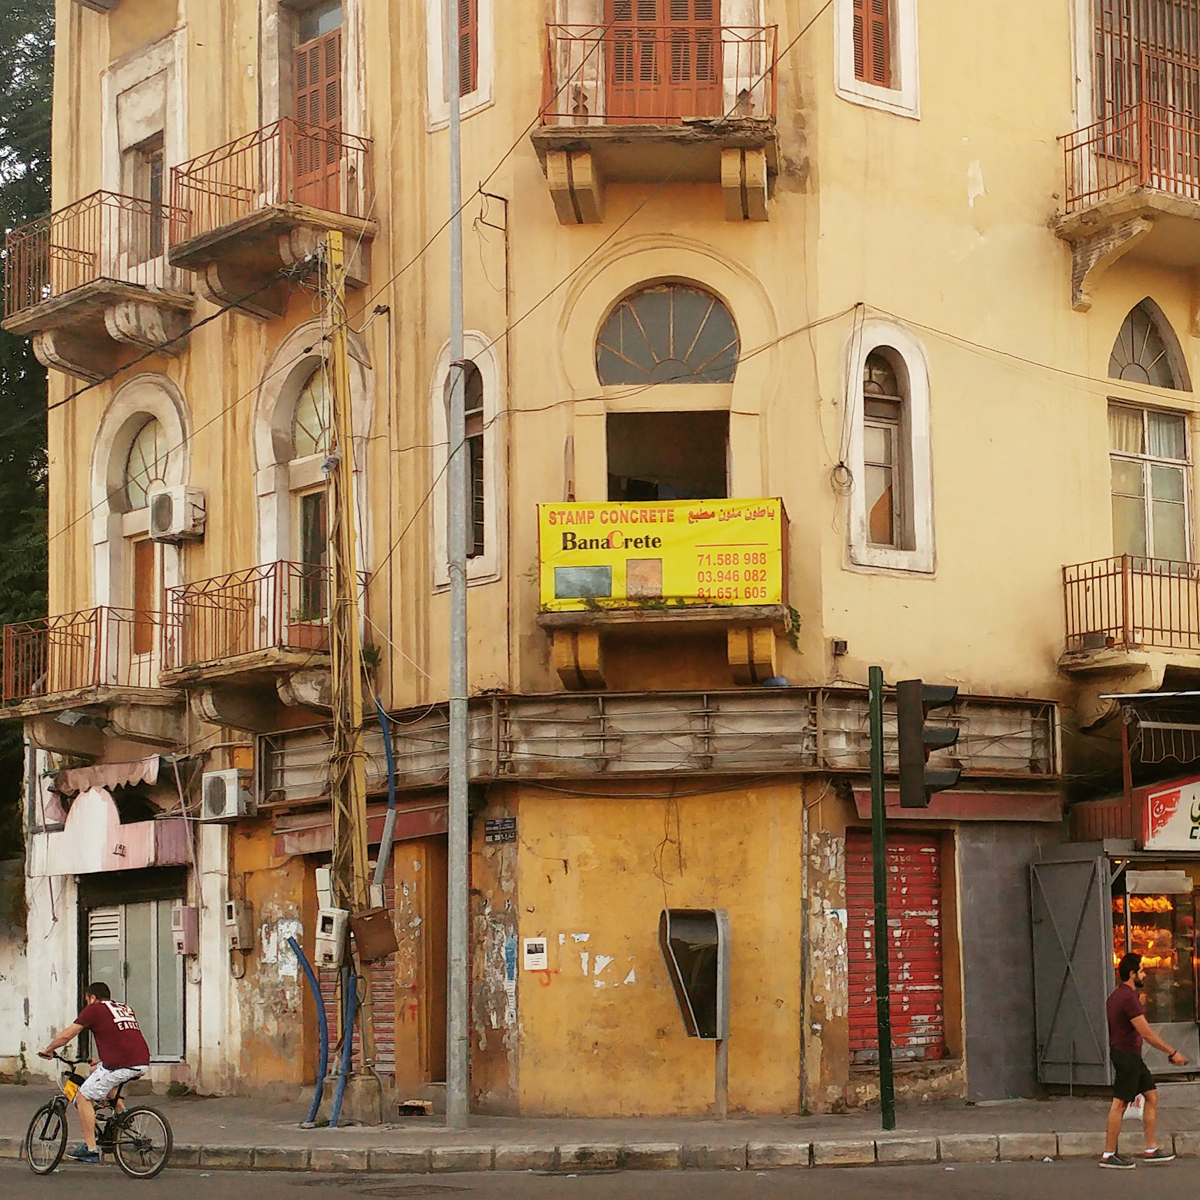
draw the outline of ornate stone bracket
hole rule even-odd
[[[571,225],[602,222],[604,214],[604,186],[592,154],[588,149],[551,151],[546,155],[545,170],[552,199],[560,224]]]
[[[721,179],[726,219],[733,221],[766,221],[768,217],[768,165],[764,149],[744,148],[724,148],[721,154]]]
[[[1091,290],[1104,272],[1148,235],[1154,227],[1153,217],[1135,216],[1072,240],[1072,307],[1075,311],[1086,312],[1092,308]]]

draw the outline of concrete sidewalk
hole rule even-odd
[[[297,1127],[308,1111],[305,1103],[282,1104],[244,1098],[199,1099],[157,1096],[144,1098],[167,1114],[176,1135],[172,1166],[229,1169],[415,1172],[715,1168],[760,1170],[783,1167],[1015,1160],[1099,1156],[1108,1100],[1070,1098],[977,1105],[949,1102],[900,1107],[896,1131],[881,1134],[878,1111],[821,1117],[733,1118],[724,1122],[704,1118],[550,1119],[475,1117],[468,1132],[447,1132],[440,1117],[410,1118],[385,1126],[303,1130]],[[1161,1088],[1160,1142],[1189,1157],[1200,1157],[1200,1084],[1178,1084]],[[48,1085],[0,1086],[0,1157],[19,1158],[22,1135],[35,1108],[54,1092]],[[1129,1148],[1141,1146],[1141,1126],[1130,1123],[1126,1136]]]

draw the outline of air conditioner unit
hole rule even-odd
[[[172,543],[190,539],[203,539],[206,518],[205,493],[200,489],[183,486],[173,486],[152,491],[148,496],[150,518],[149,533],[151,540]]]
[[[245,770],[232,769],[206,772],[202,776],[202,808],[200,819],[205,822],[231,822],[243,817],[256,815],[256,804],[252,789],[252,774]]]

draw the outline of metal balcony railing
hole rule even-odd
[[[5,704],[106,686],[120,688],[152,688],[158,686],[159,655],[164,619],[161,613],[109,607],[99,607],[79,612],[7,625],[4,630],[3,695]]]
[[[322,653],[329,651],[331,574],[327,567],[280,561],[170,589],[168,602],[171,636],[167,642],[164,670],[178,670],[217,665],[240,656],[273,650]]]
[[[777,101],[776,78],[777,27],[716,27],[700,24],[639,25],[635,26],[550,24],[547,29],[542,120],[546,125],[678,124],[689,119],[775,118]]]
[[[8,232],[5,248],[5,318],[11,318],[43,302],[63,296],[80,287],[104,279],[161,290],[189,291],[185,277],[169,266],[165,254],[167,227],[180,218],[161,202],[98,191],[68,207]]]
[[[1109,648],[1124,649],[1143,647],[1200,651],[1200,564],[1126,555],[1063,567],[1067,652],[1077,652]]]
[[[339,130],[307,125],[286,118],[172,169],[171,198],[176,210],[169,233],[172,245],[208,234],[265,209],[292,203],[354,218],[368,211],[370,140]]]

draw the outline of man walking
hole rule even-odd
[[[1168,1054],[1169,1062],[1178,1066],[1187,1065],[1188,1059],[1156,1035],[1150,1028],[1137,990],[1144,985],[1146,974],[1141,965],[1141,955],[1129,953],[1122,957],[1118,966],[1119,985],[1106,1001],[1111,1059],[1114,1070],[1113,1101],[1107,1118],[1105,1150],[1099,1165],[1107,1168],[1132,1169],[1138,1160],[1153,1163],[1171,1162],[1175,1156],[1172,1151],[1160,1148],[1157,1143],[1157,1093],[1152,1074],[1142,1058],[1143,1041]],[[1140,1095],[1144,1096],[1143,1122],[1145,1145],[1143,1154],[1135,1158],[1117,1154],[1118,1141],[1125,1110]]]
[[[41,1058],[51,1059],[55,1051],[88,1030],[92,1033],[98,1060],[93,1060],[94,1069],[80,1087],[75,1100],[84,1143],[67,1155],[76,1162],[98,1164],[95,1105],[111,1095],[119,1085],[141,1077],[149,1070],[150,1052],[133,1011],[128,1005],[112,1001],[108,984],[97,982],[88,985],[84,995],[85,1007],[78,1017],[39,1053]],[[124,1111],[124,1101],[117,1101],[117,1112]]]

